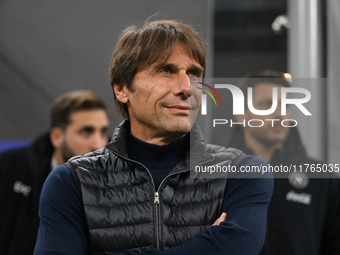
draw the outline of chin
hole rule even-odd
[[[283,138],[282,138],[276,137],[278,138],[274,138],[268,139],[269,144],[273,145],[282,144],[283,143],[285,139]]]
[[[170,126],[166,127],[166,130],[170,133],[174,134],[178,134],[178,136],[180,136],[184,135],[190,131],[191,127],[190,123],[185,123],[183,120],[182,123],[179,123],[173,124]]]
[[[175,128],[173,130],[174,133],[185,134],[189,132],[190,132],[191,127],[188,123],[188,125],[184,125],[178,126]]]

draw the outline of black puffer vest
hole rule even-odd
[[[145,249],[152,248],[165,249],[184,243],[195,235],[203,232],[220,216],[222,204],[224,200],[227,184],[226,178],[190,178],[190,163],[195,162],[195,165],[210,165],[218,163],[227,166],[240,157],[243,153],[235,149],[228,150],[221,147],[205,145],[200,131],[197,126],[192,127],[191,134],[190,156],[188,150],[183,158],[163,181],[156,192],[151,175],[145,166],[128,158],[127,151],[127,133],[129,129],[129,122],[125,121],[115,130],[112,140],[104,149],[88,154],[83,157],[76,157],[70,160],[67,164],[79,185],[81,189],[84,206],[84,210],[89,233],[89,249],[92,254],[102,254],[130,250],[139,252]]]

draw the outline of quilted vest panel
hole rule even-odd
[[[102,254],[118,252],[125,250],[140,252],[145,249],[153,248],[164,249],[179,245],[188,240],[198,233],[203,233],[219,216],[226,190],[227,179],[199,178],[190,178],[190,169],[184,169],[170,173],[162,183],[158,191],[159,200],[155,202],[155,189],[151,175],[145,167],[138,163],[117,155],[108,149],[104,149],[99,152],[89,154],[84,157],[77,157],[70,160],[68,165],[76,180],[79,180],[84,206],[84,210],[88,228],[89,248],[92,254]],[[233,158],[229,156],[225,164],[230,164]]]

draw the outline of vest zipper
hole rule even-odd
[[[159,243],[159,238],[160,240],[159,233],[159,212],[158,214],[159,208],[159,194],[160,193],[156,192],[154,194],[154,201],[156,213],[156,234],[157,238],[156,241],[157,245],[157,249],[159,249],[160,248]]]
[[[130,159],[118,154],[115,155],[117,155],[124,159],[128,161],[133,162],[141,166],[146,170],[150,177],[152,185],[153,185],[153,190],[155,191],[154,195],[154,199],[156,218],[156,243],[157,249],[160,249],[159,238],[160,240],[160,235],[159,230],[160,232],[159,207],[160,202],[159,197],[159,192],[160,188],[165,180],[170,177],[174,175],[182,173],[193,170],[193,168],[192,168],[188,170],[183,170],[173,173],[170,174],[163,179],[159,186],[157,192],[156,190],[152,176],[150,172],[147,167],[142,164],[141,163],[134,160]],[[207,162],[203,162],[202,164],[205,163]]]
[[[156,243],[157,249],[160,249],[160,223],[160,217],[159,213],[160,207],[159,191],[164,181],[169,177],[173,175],[179,174],[180,173],[185,172],[188,170],[184,170],[174,173],[170,174],[163,179],[160,184],[157,191],[154,194],[154,200],[156,216],[156,238],[157,236]],[[145,167],[148,171],[151,177],[152,181],[153,181],[151,174],[147,168]]]
[[[145,169],[149,176],[150,177],[153,189],[154,192],[155,190],[154,197],[155,210],[156,218],[156,244],[158,250],[159,248],[159,217],[158,213],[159,209],[159,194],[156,190],[154,182],[151,174],[147,167],[142,164],[141,163],[131,159],[125,157],[117,153],[116,154],[116,155],[126,160],[134,163],[138,165],[139,165]]]

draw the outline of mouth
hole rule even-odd
[[[166,106],[166,108],[175,113],[182,114],[187,114],[185,115],[189,114],[190,110],[192,110],[192,107],[191,107],[187,105],[169,105],[171,106]]]

